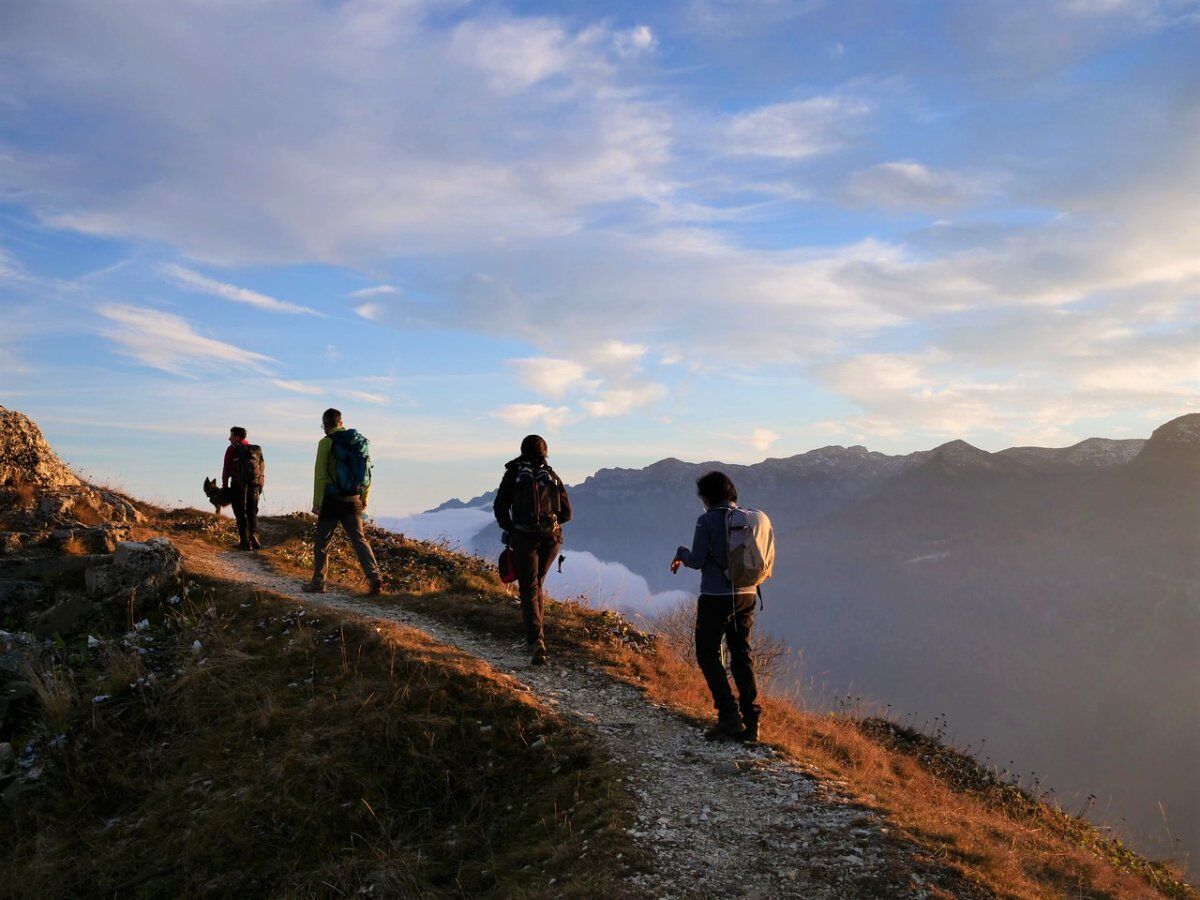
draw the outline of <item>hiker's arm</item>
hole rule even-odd
[[[502,530],[511,531],[513,527],[511,516],[511,508],[513,489],[513,484],[515,477],[511,470],[506,470],[498,489],[493,508],[495,519]]]
[[[332,442],[327,436],[318,443],[314,474],[313,509],[319,509],[323,501],[325,493],[325,487],[331,483],[328,470],[329,456]]]
[[[560,478],[558,485],[560,492],[560,510],[558,518],[559,524],[564,524],[572,520],[572,507],[565,487]]]
[[[691,550],[685,546],[678,547],[675,559],[689,568],[701,569],[708,555],[709,545],[709,533],[703,515],[697,522]]]
[[[363,508],[365,510],[367,506],[370,492],[370,486],[368,483],[362,490],[360,495]]]
[[[232,445],[226,448],[224,457],[222,473],[222,488],[228,487],[230,480],[235,473],[235,449]]]

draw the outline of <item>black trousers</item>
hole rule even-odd
[[[533,645],[544,640],[543,589],[545,577],[557,557],[561,544],[561,535],[557,533],[549,535],[529,534],[515,531],[510,533],[509,546],[512,552],[514,566],[517,576],[523,623],[527,642]]]
[[[247,545],[252,537],[257,537],[257,520],[260,491],[255,485],[242,485],[235,483],[230,487],[234,494],[231,503],[231,508],[234,515],[242,545]]]
[[[328,549],[338,525],[341,525],[356,554],[366,578],[373,584],[381,580],[378,564],[366,536],[362,518],[363,503],[357,498],[326,497],[321,506],[316,526],[314,549],[314,569],[312,581],[316,584],[324,584],[328,562]]]
[[[752,633],[756,599],[755,594],[729,595],[701,594],[698,598],[695,631],[695,647],[697,660],[711,693],[719,717],[731,716],[740,711],[743,719],[758,719],[761,708],[757,702],[758,693],[753,662]],[[730,657],[730,669],[739,695],[735,701],[721,658],[721,640],[726,642]]]

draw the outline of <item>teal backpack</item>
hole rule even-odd
[[[344,429],[330,435],[332,445],[330,457],[330,474],[332,483],[327,490],[342,496],[360,495],[371,483],[371,465],[368,439],[354,429]]]

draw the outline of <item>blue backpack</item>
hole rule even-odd
[[[360,495],[371,483],[371,467],[368,438],[352,429],[345,429],[330,435],[332,445],[330,459],[331,491],[344,496]]]

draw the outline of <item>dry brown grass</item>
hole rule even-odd
[[[44,664],[36,662],[27,662],[23,667],[24,676],[31,686],[37,699],[40,718],[49,735],[57,735],[66,731],[76,699],[77,694],[73,674],[69,669],[53,664]]]
[[[1002,802],[994,792],[963,790],[935,767],[865,731],[859,718],[806,712],[784,698],[767,697],[763,722],[764,739],[825,778],[846,781],[862,803],[889,819],[898,830],[922,848],[927,864],[956,871],[966,891],[975,890],[1007,898],[1196,896],[1177,870],[1166,864],[1150,862],[1109,839],[1091,825],[1030,797],[1025,805]],[[697,670],[662,640],[651,650],[629,638],[612,616],[575,603],[550,602],[547,608],[547,635],[553,653],[582,655],[613,677],[641,687],[649,698],[699,723],[712,717],[711,699]],[[390,598],[411,608],[486,632],[517,639],[521,631],[513,595],[492,575],[490,567],[418,542],[403,542],[407,547],[380,556],[386,572],[420,586]],[[299,576],[304,575],[304,528],[292,523],[273,553],[276,565]],[[359,587],[356,564],[345,547],[335,548],[331,579]],[[425,560],[438,563],[422,573],[410,571]],[[457,571],[443,566],[443,555],[458,559]]]
[[[61,552],[65,554],[74,556],[83,555],[90,551],[85,541],[79,535],[73,534],[61,545]]]
[[[111,700],[61,705],[71,736],[44,777],[45,786],[14,819],[0,814],[0,895],[10,897],[83,896],[455,896],[483,894],[530,897],[620,895],[618,880],[639,857],[625,833],[631,815],[606,762],[573,728],[485,665],[410,629],[340,616],[304,614],[295,602],[252,594],[243,588],[215,584],[192,590],[180,609],[152,628],[152,652],[141,656],[118,649],[96,657],[86,681],[103,678]]]
[[[16,509],[25,510],[32,508],[37,498],[36,488],[30,483],[21,478],[12,478],[5,487],[6,500]]]

